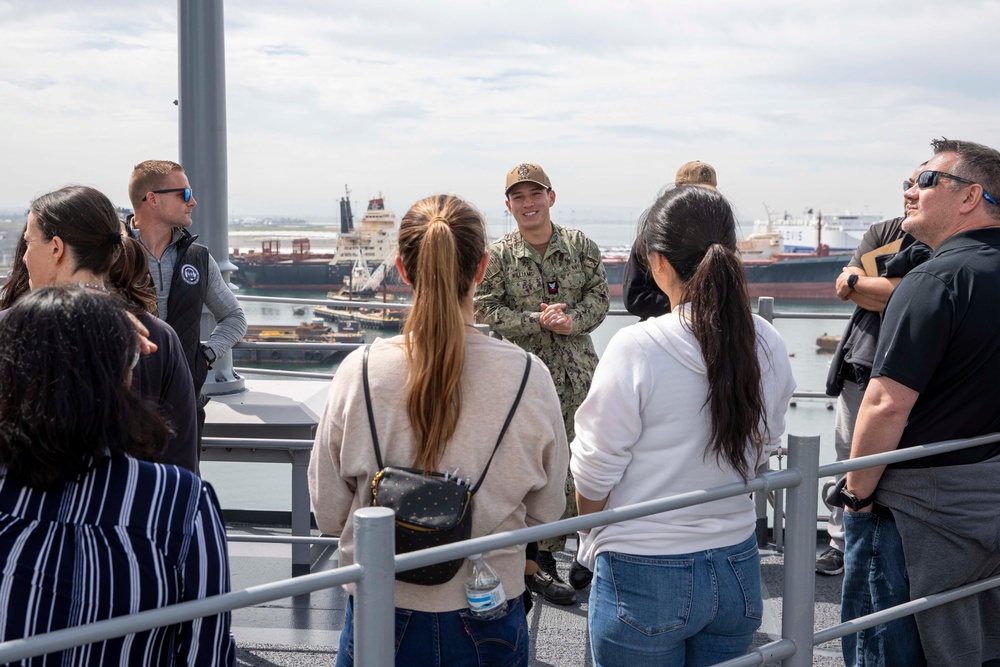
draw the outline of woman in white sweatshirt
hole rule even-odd
[[[581,514],[746,480],[779,444],[784,428],[784,416],[794,385],[784,343],[772,325],[751,313],[744,270],[736,251],[736,220],[728,201],[712,187],[682,186],[664,191],[645,215],[640,233],[653,277],[675,306],[672,312],[623,329],[613,337],[597,368],[590,391],[577,414],[571,462]],[[761,622],[762,606],[754,508],[748,494],[598,528],[582,538],[580,560],[596,572],[590,595],[589,630],[594,660],[599,667],[657,665],[709,665],[744,654]]]

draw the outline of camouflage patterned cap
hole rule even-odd
[[[684,164],[678,170],[675,179],[675,184],[680,185],[688,184],[704,186],[714,189],[717,187],[717,178],[715,170],[711,165],[700,161],[692,161]]]
[[[547,189],[551,189],[551,183],[549,178],[542,168],[536,164],[528,163],[521,163],[508,172],[506,180],[505,195],[509,192],[511,188],[520,183],[526,181],[535,183]]]

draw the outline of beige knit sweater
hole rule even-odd
[[[473,502],[473,538],[558,520],[565,507],[564,487],[569,453],[558,399],[547,367],[535,356],[520,405]],[[353,510],[370,505],[370,482],[377,469],[362,385],[362,350],[357,350],[342,362],[332,383],[326,409],[320,422],[309,468],[309,485],[318,526],[325,534],[341,535],[340,565],[353,564]],[[466,335],[467,355],[461,383],[462,410],[455,434],[441,461],[441,471],[458,469],[461,477],[471,476],[473,486],[484,469],[517,392],[523,373],[525,352],[509,343],[471,332]],[[375,343],[370,349],[369,374],[373,406],[384,465],[413,467],[415,449],[405,407],[407,367],[401,336]],[[468,607],[463,586],[472,569],[468,562],[450,582],[435,587],[395,582],[395,607],[439,613]],[[500,574],[508,599],[523,593],[524,549],[517,546],[485,554],[488,562]]]

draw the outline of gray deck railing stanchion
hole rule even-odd
[[[774,490],[773,501],[773,519],[772,530],[773,534],[775,551],[779,553],[783,553],[785,548],[784,540],[785,534],[785,529],[784,525],[785,513],[784,503],[785,495],[784,489],[779,488]],[[779,456],[778,469],[781,470],[781,462]]]
[[[773,324],[774,320],[774,297],[759,297],[757,314],[768,322]]]
[[[813,643],[815,604],[816,499],[818,479],[820,436],[788,436],[789,470],[799,471],[801,478],[799,484],[788,489],[788,508],[786,531],[787,548],[785,552],[783,576],[782,636],[795,643],[796,651],[793,656],[782,661],[782,667],[810,667],[813,663]]]
[[[369,507],[356,510],[354,515],[355,545],[355,562],[362,566],[363,572],[354,594],[354,632],[355,664],[359,667],[391,667],[394,663],[394,647],[395,515],[389,508]]]
[[[298,450],[292,452],[292,488],[291,499],[292,503],[291,522],[292,535],[299,536],[309,536],[311,531],[310,514],[311,502],[308,484],[308,467],[311,454],[311,450]],[[292,555],[292,576],[299,576],[309,574],[311,567],[311,544],[297,543],[291,545]]]
[[[757,519],[755,531],[757,543],[759,548],[764,548],[767,544],[768,531],[767,518],[768,491],[764,489],[754,493],[755,510]],[[766,461],[759,467],[757,472],[758,476],[769,471],[769,461]]]
[[[774,520],[772,526],[772,532],[776,551],[780,553],[783,549],[782,506],[783,489],[778,488],[773,491],[773,504]],[[757,499],[757,514],[758,518],[757,531],[758,546],[764,546],[766,542],[766,520],[767,492],[759,492]],[[773,297],[759,297],[757,305],[757,315],[773,325],[775,317]],[[761,539],[762,524],[765,537],[763,543]],[[765,518],[761,522],[761,516]]]

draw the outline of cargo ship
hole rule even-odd
[[[811,208],[807,213],[810,217],[793,219],[786,215],[782,220],[774,221],[769,210],[767,220],[754,222],[754,233],[738,243],[746,272],[750,297],[770,296],[778,299],[799,300],[837,300],[835,282],[870,226],[883,218],[879,216],[834,215],[824,218],[820,212],[813,216]]]
[[[236,284],[257,289],[290,289],[328,291],[342,288],[357,262],[364,262],[373,272],[395,253],[396,233],[396,215],[385,207],[384,198],[380,195],[369,200],[368,206],[356,229],[354,224],[349,197],[350,189],[340,201],[340,231],[334,253],[312,253],[310,238],[296,238],[292,240],[291,253],[282,252],[279,239],[263,239],[260,252],[232,253],[231,260],[238,269],[231,278]],[[390,262],[385,269],[384,284],[389,291],[407,291]]]

